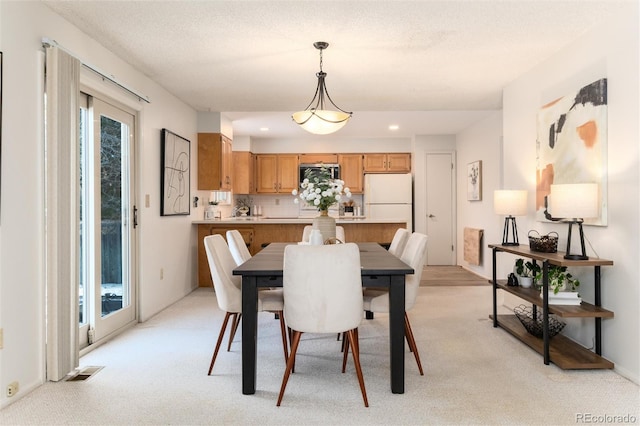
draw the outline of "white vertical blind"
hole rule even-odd
[[[45,147],[46,273],[47,309],[47,380],[58,381],[78,366],[78,284],[79,211],[78,150],[79,80],[81,64],[79,60],[56,47],[46,47],[45,94],[45,110],[46,124]]]

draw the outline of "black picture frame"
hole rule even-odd
[[[168,130],[163,128],[161,135],[161,216],[190,215],[190,141]]]

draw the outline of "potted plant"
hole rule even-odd
[[[550,293],[552,290],[555,295],[564,290],[568,290],[570,292],[575,292],[580,284],[579,280],[574,278],[567,270],[567,266],[562,266],[550,265],[548,269],[548,286]],[[542,284],[542,271],[540,270],[536,275],[536,280],[541,288]]]
[[[515,271],[519,278],[520,285],[524,288],[530,288],[539,271],[541,270],[539,265],[531,261],[526,261],[521,258],[517,258],[515,265]]]

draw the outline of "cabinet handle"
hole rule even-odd
[[[274,189],[277,190],[277,183],[274,183]]]
[[[279,182],[278,189],[282,189],[282,184],[280,183]]]

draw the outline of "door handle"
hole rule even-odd
[[[138,210],[136,206],[134,204],[133,209],[133,224],[134,230],[138,225]]]
[[[429,214],[428,216],[429,218],[433,218],[436,216],[432,214]]]

